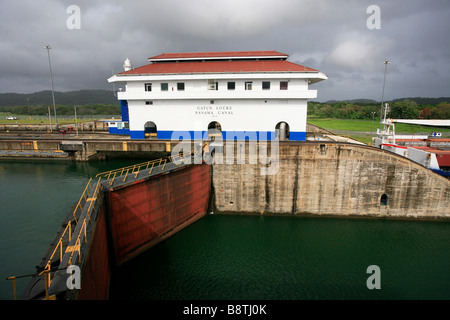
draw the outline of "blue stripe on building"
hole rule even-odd
[[[241,131],[226,131],[222,133],[222,140],[247,140],[251,141],[256,140],[262,141],[271,140],[275,140],[275,132]],[[157,139],[164,140],[206,140],[207,136],[207,131],[171,131],[157,130]],[[306,141],[306,132],[289,132],[289,140],[294,141]],[[138,131],[130,130],[130,139],[145,139],[145,131]]]
[[[130,134],[130,130],[128,129],[122,128],[124,129],[119,129],[116,127],[109,127],[109,133],[112,134],[128,135]]]
[[[129,121],[129,112],[127,100],[120,100],[121,113],[122,117],[122,121],[130,122]]]

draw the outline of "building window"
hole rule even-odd
[[[152,91],[152,84],[150,83],[145,83],[144,87],[145,85],[145,91],[148,92]]]
[[[245,90],[252,90],[252,83],[250,80],[249,82],[245,82]]]
[[[161,83],[161,91],[168,91],[168,83]]]
[[[227,85],[228,90],[235,90],[235,82],[228,82]]]
[[[185,83],[177,83],[177,90],[180,91],[184,91],[185,89]]]
[[[286,81],[281,81],[280,84],[280,90],[287,90],[288,88],[288,82]]]
[[[218,90],[218,82],[217,82],[213,79],[208,79],[208,90]]]
[[[265,90],[270,90],[270,81],[263,81],[262,84],[262,89]]]

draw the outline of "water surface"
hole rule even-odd
[[[9,299],[13,297],[12,282],[4,280],[8,277],[34,273],[36,265],[40,263],[49,246],[70,209],[79,199],[90,177],[94,177],[97,173],[143,161],[142,160],[118,160],[87,162],[53,161],[0,161],[0,294],[0,299]],[[28,282],[27,278],[17,280],[18,297],[20,297]]]
[[[290,217],[209,215],[119,268],[113,276],[111,299],[221,299],[262,299],[281,300],[326,299],[450,299],[450,234],[449,223],[361,219],[306,218]],[[368,290],[366,283],[368,277],[367,268],[371,265],[378,265],[381,271],[381,290]]]
[[[112,278],[110,298],[115,299],[189,299],[271,299],[276,300],[321,299],[450,299],[450,222],[403,221],[362,219],[301,218],[293,217],[208,215],[202,219],[117,269]],[[100,172],[136,163],[143,160],[110,160],[84,163],[77,162],[19,161],[0,162],[0,299],[12,299],[12,283],[3,279],[9,276],[33,273],[71,207],[79,198],[88,180]],[[381,290],[369,290],[366,285],[367,269],[371,265],[378,265],[381,271]],[[29,280],[17,280],[19,297]]]

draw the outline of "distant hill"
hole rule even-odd
[[[75,105],[79,106],[99,104],[110,105],[119,105],[119,102],[113,92],[108,90],[78,90],[80,91],[59,92],[55,92],[55,101],[57,105],[62,105],[71,106]],[[33,105],[52,105],[52,95],[50,90],[27,94],[7,93],[0,94],[0,107],[9,107]],[[450,97],[431,98],[417,97],[410,98],[403,98],[391,100],[388,102],[395,102],[407,99],[414,101],[419,105],[436,105],[442,102],[450,102]],[[371,99],[362,99],[338,100],[330,100],[322,103],[327,104],[334,104],[342,102],[346,102],[351,104],[370,105],[376,105],[382,103]]]
[[[416,97],[412,97],[414,98],[409,98],[395,99],[391,101],[393,102],[402,101],[406,99],[416,102],[419,105],[437,105],[442,102],[446,102],[450,103],[450,97],[430,98]]]
[[[330,104],[334,104],[342,102],[345,102],[353,104],[376,104],[380,103],[376,101],[371,99],[353,99],[351,100],[330,100],[325,102],[325,103]]]
[[[112,91],[104,90],[81,90],[79,91],[59,92],[55,92],[55,101],[56,105],[69,105],[71,106],[76,105],[80,106],[97,104],[112,105],[119,105],[117,98]],[[0,94],[0,107],[26,106],[27,104],[32,105],[52,105],[53,103],[51,90],[27,94],[9,93]]]
[[[429,98],[425,97],[411,97],[409,98],[400,98],[392,100],[391,100],[385,102],[395,102],[402,101],[407,99],[415,102],[419,105],[437,105],[442,102],[449,102],[450,104],[450,97]],[[346,102],[352,104],[374,105],[382,103],[380,102],[382,101],[377,101],[370,99],[354,99],[350,100],[330,100],[323,103],[330,104],[334,104],[342,102]]]

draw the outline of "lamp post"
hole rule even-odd
[[[380,118],[380,123],[379,127],[381,131],[381,126],[383,111],[384,98],[385,82],[386,78],[387,64],[388,64],[391,62],[386,59],[385,58],[384,65],[385,63],[384,79],[383,84],[382,99],[381,103]]]
[[[43,48],[47,49],[48,55],[49,66],[50,72],[51,81],[52,91],[52,95],[54,111],[56,128],[58,129],[57,117],[56,113],[56,109],[54,93],[53,77],[52,72],[50,57],[50,53],[49,53],[51,48],[50,45],[47,45]]]
[[[78,122],[76,108],[76,106],[74,106],[75,116],[75,121],[76,135],[78,138],[78,125],[77,127]]]
[[[374,115],[377,113],[375,112],[371,112],[372,114],[372,124],[371,135],[373,135],[373,127]]]

